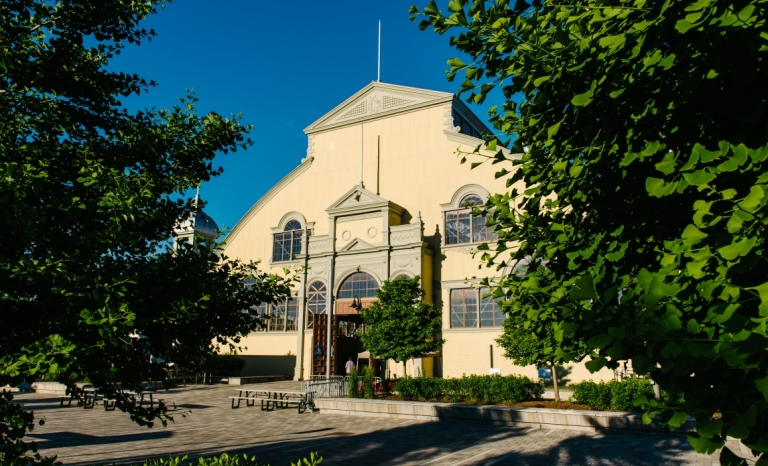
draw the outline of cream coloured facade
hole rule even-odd
[[[473,284],[482,277],[493,277],[493,269],[482,268],[470,251],[491,234],[481,218],[472,218],[467,203],[485,200],[489,193],[505,191],[504,181],[493,178],[497,167],[487,163],[472,170],[456,156],[457,148],[468,152],[484,142],[476,137],[488,128],[453,94],[372,82],[304,130],[308,137],[308,151],[301,164],[257,201],[226,237],[226,255],[244,260],[261,260],[262,267],[278,273],[284,268],[298,269],[307,265],[291,303],[271,307],[272,320],[265,330],[253,333],[243,340],[244,356],[295,356],[294,378],[303,379],[312,374],[338,373],[349,356],[358,354],[354,339],[359,323],[354,298],[365,305],[380,282],[402,275],[421,276],[427,300],[442,312],[444,347],[438,355],[409,362],[406,368],[389,363],[388,370],[403,373],[456,377],[466,374],[488,374],[493,367],[505,375],[516,373],[536,377],[536,367],[517,367],[504,357],[495,340],[500,335],[502,314]],[[591,375],[581,364],[566,368],[568,381],[613,378],[610,370]]]

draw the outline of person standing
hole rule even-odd
[[[348,377],[350,373],[354,367],[354,362],[352,361],[352,357],[349,357],[348,360],[345,365],[345,369]]]

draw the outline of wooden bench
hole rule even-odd
[[[104,410],[107,411],[114,411],[116,407],[116,399],[112,398],[104,398],[103,400]]]

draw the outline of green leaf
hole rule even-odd
[[[707,437],[696,432],[688,432],[688,442],[693,447],[696,452],[711,455],[723,446],[724,442],[720,436]]]
[[[678,20],[675,26],[675,29],[682,34],[684,34],[689,30],[694,27],[694,24],[693,24],[686,20],[682,19]]]
[[[562,121],[556,123],[549,127],[547,132],[548,136],[548,139],[552,139],[554,135],[556,135],[559,129],[562,122]]]
[[[765,193],[762,187],[758,185],[750,187],[750,191],[748,194],[738,205],[743,209],[748,211],[752,211],[756,207],[761,204],[764,197]]]
[[[589,105],[592,100],[596,86],[596,81],[593,80],[591,84],[590,88],[586,93],[578,94],[572,98],[571,103],[575,106],[579,107]]]
[[[673,173],[676,165],[676,160],[673,152],[668,152],[664,157],[661,162],[658,163],[654,166],[657,170],[666,175]]]
[[[757,239],[758,238],[753,237],[749,238],[745,238],[739,241],[736,241],[729,245],[721,248],[718,251],[723,258],[727,260],[733,260],[740,256],[744,256],[750,252],[754,246]]]
[[[646,189],[651,196],[658,197],[662,197],[674,193],[677,187],[678,183],[676,182],[665,184],[665,180],[651,177],[646,178]]]
[[[603,357],[597,357],[585,363],[586,368],[593,373],[597,372],[605,366],[607,362],[607,359]]]
[[[578,300],[597,299],[597,295],[594,286],[593,280],[591,276],[587,274],[579,277],[574,283],[569,293],[570,299]]]
[[[689,224],[684,230],[681,236],[685,244],[691,246],[696,244],[705,239],[708,235],[697,228],[695,225]]]
[[[695,319],[690,319],[687,324],[686,329],[688,333],[694,334],[698,334],[700,330],[698,324]]]
[[[691,185],[696,186],[702,186],[706,185],[716,178],[715,175],[703,169],[690,173],[684,173],[684,177],[687,182]]]
[[[768,401],[768,376],[763,378],[755,380],[755,385],[756,387],[762,394],[765,400]]]

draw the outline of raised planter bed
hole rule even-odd
[[[285,375],[276,375],[272,376],[257,376],[235,377],[228,377],[228,385],[241,385],[248,384],[269,382],[278,381],[283,381],[288,379]]]
[[[372,400],[340,398],[315,399],[315,405],[322,414],[336,414],[435,421],[455,420],[499,425],[584,431],[592,431],[609,430],[621,432],[679,435],[695,430],[695,420],[690,417],[684,426],[674,431],[665,430],[655,422],[648,425],[644,424],[640,413],[565,410],[542,408],[527,408],[487,405],[469,405],[446,403],[386,400]]]

